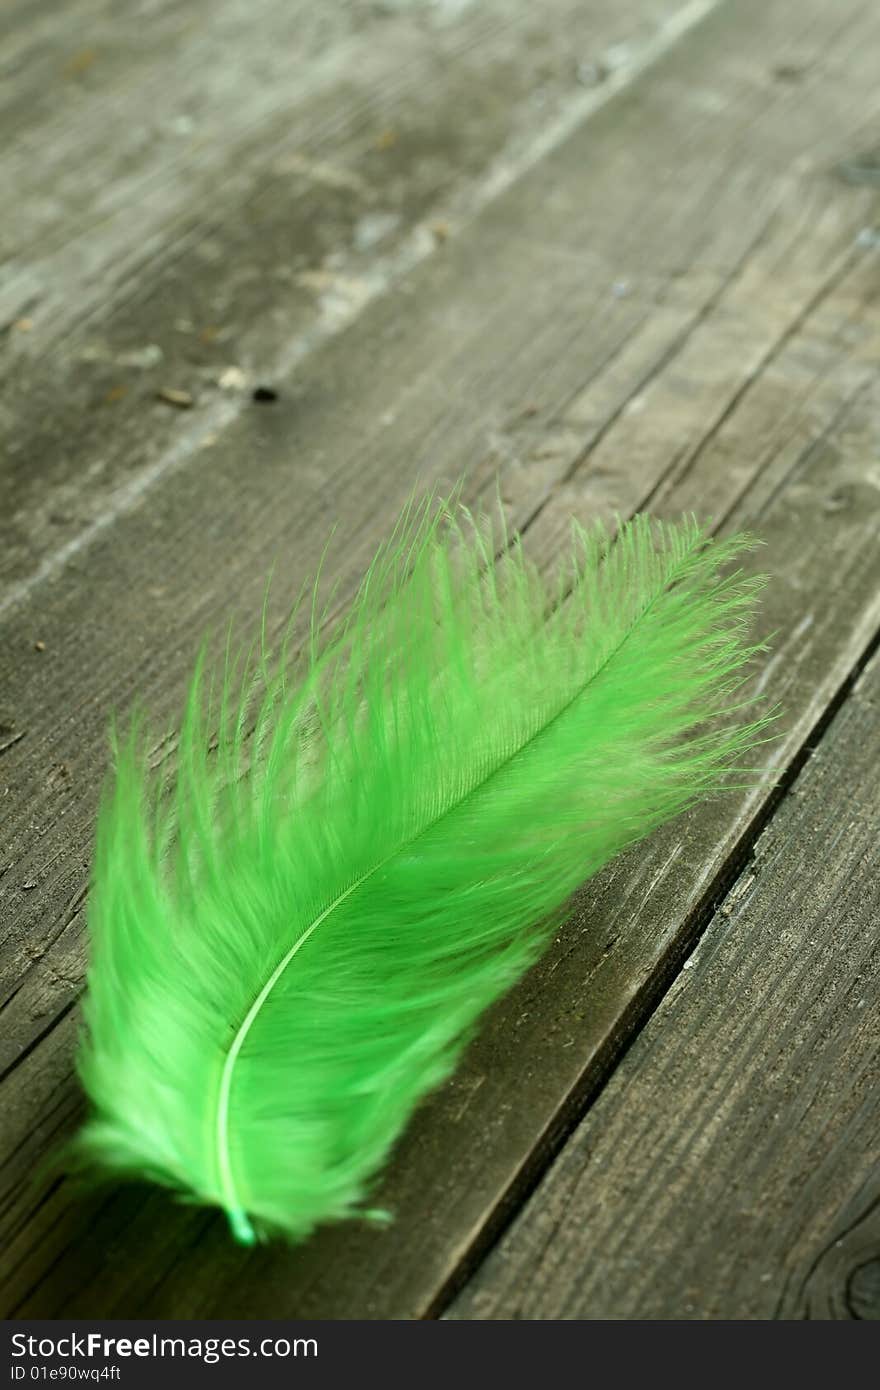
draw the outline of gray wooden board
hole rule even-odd
[[[178,467],[249,404],[251,387],[288,373],[321,339],[339,330],[413,265],[459,234],[476,210],[665,46],[713,0],[554,1],[539,12],[523,0],[489,0],[451,7],[418,0],[394,10],[368,4],[263,2],[258,23],[247,0],[139,5],[124,23],[118,5],[77,0],[61,25],[38,15],[5,39],[0,186],[5,192],[0,249],[1,438],[7,460],[0,492],[0,576],[13,581],[12,596],[57,565],[168,470]],[[155,398],[164,389],[187,393],[195,404],[187,414]],[[241,385],[227,386],[232,367]]]
[[[834,168],[861,148],[876,97],[872,56],[880,21],[873,5],[803,5],[795,37],[783,3],[718,6],[448,239],[282,377],[276,406],[233,412],[209,448],[182,447],[176,466],[163,467],[8,610],[3,718],[23,737],[2,755],[5,822],[3,948],[4,1145],[0,1198],[6,1241],[4,1305],[26,1314],[412,1316],[437,1309],[491,1240],[654,1003],[772,806],[772,784],[797,755],[880,627],[877,548],[877,253],[864,233],[876,214],[876,194],[835,176]],[[613,866],[585,890],[547,959],[491,1015],[457,1075],[415,1117],[376,1196],[398,1215],[391,1229],[330,1228],[301,1249],[243,1252],[230,1244],[221,1220],[141,1189],[77,1198],[66,1181],[29,1181],[34,1167],[73,1126],[81,1105],[70,1067],[85,954],[83,901],[108,712],[139,696],[169,730],[205,623],[257,612],[270,556],[277,556],[275,591],[294,591],[315,564],[331,521],[339,524],[330,564],[344,595],[409,489],[466,472],[465,496],[481,496],[499,473],[504,503],[539,562],[552,563],[568,518],[650,506],[666,516],[692,507],[728,526],[749,521],[769,544],[759,562],[774,572],[761,623],[778,634],[755,683],[785,703],[786,715],[757,785],[686,818]]]
[[[880,922],[880,658],[875,657],[801,771],[666,997],[513,1225],[452,1306],[456,1318],[880,1318],[880,1054],[878,926]]]

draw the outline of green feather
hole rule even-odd
[[[540,953],[572,892],[616,853],[730,777],[767,720],[731,720],[750,650],[743,638],[760,581],[718,571],[751,541],[741,537],[713,543],[694,521],[668,526],[638,518],[609,536],[575,528],[570,555],[555,578],[547,581],[506,536],[493,536],[458,509],[430,505],[408,511],[372,565],[347,615],[326,639],[316,601],[302,659],[227,660],[214,700],[196,670],[180,734],[177,772],[170,790],[148,771],[137,723],[116,748],[116,773],[100,812],[89,916],[92,958],[78,1071],[94,1108],[76,1143],[80,1161],[99,1170],[150,1177],[226,1212],[238,1240],[273,1231],[301,1239],[320,1222],[361,1213],[373,1178],[419,1100],[449,1074],[480,1013],[519,978]]]

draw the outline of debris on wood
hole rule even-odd
[[[71,774],[68,763],[60,762],[52,766],[47,777],[47,784],[51,790],[56,790],[65,786],[69,781]]]
[[[233,391],[244,389],[247,383],[246,373],[239,367],[234,365],[226,368],[221,372],[217,380],[219,386],[222,390]]]
[[[4,753],[24,739],[27,732],[23,730],[0,742],[0,756]]]
[[[164,357],[164,352],[159,344],[151,343],[139,348],[135,348],[119,354],[114,358],[116,366],[129,367],[139,369],[147,369],[159,365]]]
[[[157,391],[156,395],[158,400],[174,406],[180,409],[190,409],[194,404],[194,399],[190,392],[179,389],[166,387]]]

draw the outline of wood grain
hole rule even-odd
[[[880,659],[874,657],[809,759],[665,999],[512,1227],[454,1304],[451,1317],[669,1319],[880,1318],[875,1279],[880,1239],[880,1059],[878,922],[880,918],[880,804],[876,774],[880,751]]]
[[[196,448],[187,422],[179,456],[154,418],[131,416],[146,448],[177,461],[148,478],[137,462],[133,495],[48,577],[30,579],[7,619],[3,718],[25,737],[2,755],[5,819],[3,944],[4,1125],[0,1210],[7,1246],[3,1303],[16,1314],[418,1316],[441,1309],[537,1177],[660,996],[774,807],[773,784],[799,754],[880,628],[877,568],[876,252],[861,234],[875,213],[876,194],[835,177],[834,166],[860,146],[876,95],[872,54],[880,32],[875,6],[809,2],[793,35],[784,3],[720,5],[477,213],[464,229],[374,297],[357,317],[280,376],[277,405],[231,412],[210,448]],[[466,496],[479,497],[500,473],[504,503],[538,561],[551,565],[569,518],[650,506],[668,516],[693,507],[727,527],[749,521],[768,543],[760,562],[774,573],[762,623],[779,635],[755,682],[785,704],[786,717],[754,788],[685,819],[609,869],[578,898],[569,924],[545,960],[490,1017],[457,1076],[424,1107],[404,1138],[377,1197],[397,1213],[390,1230],[330,1229],[301,1249],[245,1252],[230,1247],[221,1218],[172,1206],[161,1193],[131,1190],[80,1198],[65,1180],[29,1180],[34,1167],[75,1122],[80,1103],[70,1067],[84,959],[84,893],[107,715],[139,696],[170,731],[199,634],[209,622],[258,611],[268,559],[276,554],[276,591],[294,591],[315,563],[331,521],[340,524],[330,563],[344,595],[409,489],[466,473]],[[118,493],[96,491],[97,519]],[[68,476],[82,475],[79,445]],[[799,81],[777,74],[798,62]]]
[[[75,0],[59,25],[24,14],[2,48],[7,74],[0,110],[9,137],[0,150],[0,186],[16,190],[4,214],[0,259],[0,350],[5,380],[0,429],[6,464],[0,482],[0,578],[12,583],[3,606],[91,542],[90,538],[251,406],[252,387],[287,376],[321,341],[344,328],[418,261],[442,252],[479,209],[677,36],[683,22],[709,8],[712,0],[553,1],[539,11],[522,0],[489,0],[454,7],[417,0],[403,6],[273,0],[261,4],[259,24],[246,0],[196,0],[185,7],[154,0],[124,18],[103,0]],[[184,416],[156,397],[168,389],[192,395],[195,407]],[[228,387],[230,367],[242,385]]]

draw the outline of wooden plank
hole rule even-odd
[[[473,225],[301,366],[274,413],[239,416],[216,445],[158,481],[146,506],[125,511],[8,619],[8,635],[22,662],[6,686],[12,714],[28,712],[28,736],[7,752],[11,903],[5,947],[8,1144],[0,1194],[9,1241],[6,1305],[19,1312],[211,1313],[412,1316],[434,1309],[542,1164],[680,958],[712,895],[746,851],[769,794],[760,788],[681,823],[593,883],[546,962],[494,1013],[456,1078],[421,1111],[386,1178],[381,1198],[398,1213],[391,1231],[329,1230],[301,1250],[236,1251],[213,1216],[171,1208],[162,1194],[129,1191],[77,1202],[68,1185],[22,1187],[50,1135],[68,1132],[79,1104],[69,1068],[83,949],[80,910],[107,707],[126,703],[134,686],[163,719],[175,708],[197,633],[211,615],[258,608],[265,556],[280,551],[278,582],[294,588],[311,567],[331,518],[341,519],[342,585],[350,584],[386,517],[415,481],[454,477],[476,458],[466,486],[471,497],[499,467],[512,512],[528,522],[532,552],[545,561],[555,552],[564,507],[594,513],[655,493],[667,513],[693,503],[733,521],[751,517],[768,541],[776,579],[764,620],[785,636],[760,676],[787,705],[785,736],[767,757],[771,776],[794,757],[880,624],[876,577],[877,496],[868,462],[879,416],[868,357],[878,338],[871,249],[857,240],[872,207],[868,191],[834,182],[826,170],[856,144],[874,93],[870,52],[879,18],[871,7],[805,4],[797,51],[815,57],[798,85],[772,77],[771,64],[791,57],[790,25],[782,5],[724,8],[486,210]],[[647,392],[645,428],[657,393],[657,456],[611,449],[616,430],[629,448],[636,401]],[[693,139],[694,108],[711,101],[714,115]],[[49,788],[45,778],[62,761],[71,780]],[[688,459],[669,458],[677,435],[691,440]],[[772,314],[752,296],[772,284]],[[260,458],[243,484],[241,459]],[[759,366],[747,375],[743,342]]]
[[[512,1227],[456,1300],[449,1315],[457,1318],[742,1319],[879,1317],[876,1272],[880,1221],[880,1065],[878,919],[880,912],[880,808],[876,772],[880,756],[880,658],[875,657],[809,758],[665,999]]]
[[[0,576],[14,585],[4,602],[80,548],[114,514],[250,407],[250,388],[286,376],[321,340],[345,326],[417,261],[439,253],[480,208],[717,0],[551,0],[538,11],[525,0],[495,0],[451,6],[420,0],[399,8],[266,0],[257,23],[247,0],[195,0],[184,8],[159,0],[126,13],[103,0],[74,0],[60,25],[45,11],[6,36],[0,55],[8,75],[0,97],[0,119],[9,136],[0,150],[0,186],[16,190],[5,211],[0,248],[0,350],[5,380],[0,432],[7,463],[0,485]],[[167,388],[190,394],[194,406],[185,414],[156,399]]]

